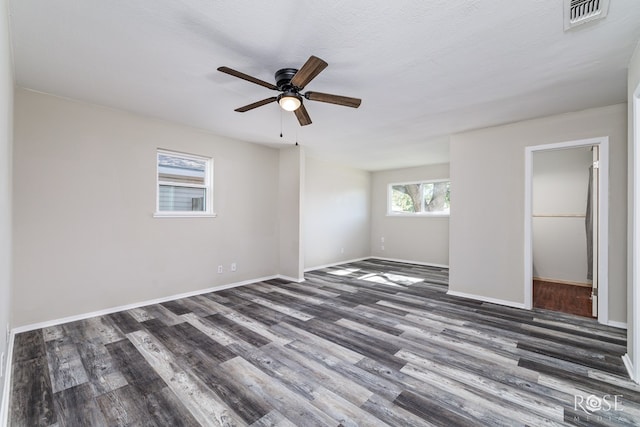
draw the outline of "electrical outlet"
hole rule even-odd
[[[381,237],[381,243],[384,243],[385,242],[385,238],[383,237]]]
[[[344,254],[344,249],[342,246],[340,253],[341,251],[341,254]]]
[[[221,265],[219,265],[217,270],[219,274],[223,273],[223,266]]]
[[[236,263],[232,263],[231,266],[231,268],[230,268],[232,272],[235,272],[237,270],[237,266]]]
[[[384,245],[381,245],[381,250],[384,251],[385,249]]]

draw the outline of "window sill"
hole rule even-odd
[[[217,217],[217,213],[194,213],[172,212],[155,212],[153,215],[154,218],[213,218]]]

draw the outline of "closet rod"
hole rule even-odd
[[[554,218],[584,218],[587,216],[584,214],[534,214],[531,216],[535,217]]]

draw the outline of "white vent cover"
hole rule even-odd
[[[564,0],[564,27],[565,31],[582,24],[606,17],[609,6],[609,0]]]

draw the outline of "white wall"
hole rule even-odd
[[[592,163],[592,152],[589,146],[569,149],[541,151],[534,152],[533,157],[532,198],[533,216],[532,224],[533,236],[533,276],[539,278],[588,284],[592,281],[587,279],[588,264],[585,217],[589,179],[589,168]],[[569,215],[583,215],[578,217]]]
[[[629,232],[628,275],[628,338],[627,345],[629,358],[633,364],[635,380],[640,383],[640,340],[637,335],[640,322],[640,269],[638,260],[640,256],[640,151],[640,112],[636,108],[640,103],[634,95],[640,86],[640,44],[639,42],[630,61],[628,75],[628,161],[629,167],[628,182],[629,186],[628,197],[629,210],[628,221]]]
[[[4,354],[4,360],[6,364],[8,344],[6,340],[5,333],[10,324],[11,308],[11,270],[12,248],[12,222],[11,218],[12,204],[12,155],[13,103],[14,89],[8,27],[7,0],[0,0],[0,353]],[[4,375],[0,381],[0,403],[4,399],[4,380],[5,366],[0,364],[0,372]],[[2,418],[0,413],[0,423]]]
[[[369,213],[371,184],[370,173],[366,171],[345,167],[307,157],[305,173],[304,229],[305,241],[305,269],[370,256],[369,236],[370,232],[370,217]]]
[[[14,327],[271,275],[278,274],[278,177],[279,155],[277,150],[217,136],[190,128],[114,110],[18,89],[15,98],[14,190]],[[156,151],[158,147],[214,157],[214,207],[218,218],[153,218],[156,194]],[[237,262],[238,272],[229,272],[231,262]],[[224,274],[216,273],[219,264],[224,265]]]
[[[423,217],[387,216],[387,189],[389,184],[423,180],[444,179],[449,178],[449,164],[440,164],[409,168],[372,172],[371,227],[371,255],[381,257],[418,262],[436,265],[449,265],[449,217]],[[452,191],[452,210],[456,196]],[[384,244],[380,241],[384,236]]]
[[[453,135],[450,144],[452,200],[450,222],[450,290],[519,304],[524,304],[524,169],[525,147],[604,136],[609,136],[610,155],[609,180],[609,316],[611,321],[626,322],[626,282],[627,140],[627,116],[626,103],[554,116]]]

